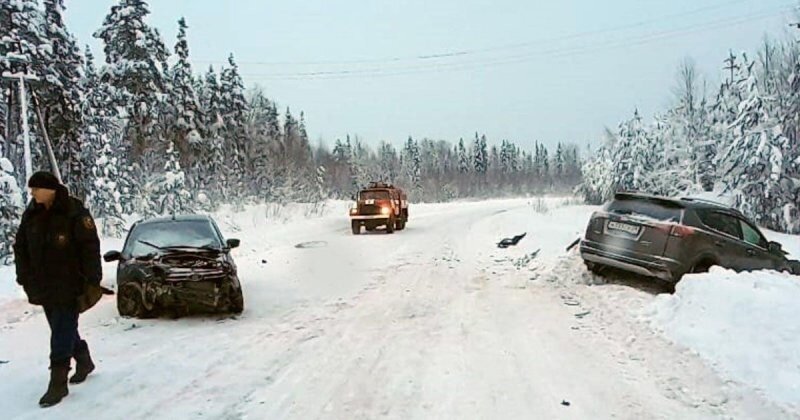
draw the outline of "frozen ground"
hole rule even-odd
[[[347,203],[333,202],[313,212],[300,205],[289,212],[261,206],[239,213],[224,212],[217,219],[228,237],[241,238],[242,247],[234,251],[244,286],[246,311],[239,317],[199,317],[176,320],[133,320],[118,317],[113,299],[107,299],[81,318],[81,331],[90,343],[99,367],[86,383],[70,388],[70,396],[58,405],[43,411],[35,404],[46,386],[48,333],[42,313],[19,299],[12,270],[0,270],[0,417],[5,418],[115,418],[294,418],[298,419],[417,418],[665,418],[795,418],[800,415],[798,384],[798,278],[775,273],[735,274],[720,270],[687,278],[674,296],[662,295],[653,283],[616,273],[603,280],[587,273],[575,251],[567,253],[564,248],[582,233],[593,207],[564,205],[560,198],[413,205],[408,229],[390,235],[380,232],[352,236],[346,215]],[[518,246],[502,250],[494,246],[500,239],[528,231]],[[798,255],[798,237],[780,236],[785,246]],[[105,283],[113,287],[115,266],[105,265]],[[121,241],[104,241],[104,249],[118,249]]]

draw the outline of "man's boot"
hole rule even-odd
[[[69,383],[74,384],[78,384],[84,381],[89,374],[96,368],[91,358],[88,346],[88,344],[83,340],[76,342],[73,358],[74,357],[76,361],[76,367],[75,374],[70,378]]]
[[[48,407],[59,403],[64,397],[68,395],[68,375],[70,368],[70,360],[68,359],[64,361],[51,362],[50,371],[50,380],[47,391],[42,397],[39,402],[41,407]]]

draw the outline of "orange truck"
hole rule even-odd
[[[352,231],[354,235],[360,234],[362,225],[368,231],[372,231],[381,226],[385,226],[386,232],[390,234],[397,230],[403,230],[408,220],[408,202],[406,193],[401,189],[389,184],[381,182],[371,182],[367,188],[361,190],[355,198],[355,202],[349,213],[351,221]]]

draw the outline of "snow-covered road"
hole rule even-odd
[[[133,320],[118,317],[113,299],[107,300],[81,318],[82,328],[100,368],[84,384],[70,387],[70,396],[57,406],[42,411],[35,403],[46,387],[48,331],[43,315],[18,299],[0,305],[0,362],[0,401],[0,418],[223,418],[227,419],[492,418],[636,418],[690,419],[695,418],[789,418],[798,412],[775,405],[746,386],[720,378],[698,356],[664,339],[637,316],[654,300],[658,289],[645,281],[623,278],[589,288],[600,281],[586,272],[576,254],[563,249],[581,234],[593,207],[564,205],[560,198],[419,205],[412,207],[408,228],[389,236],[382,231],[353,236],[341,202],[321,217],[281,224],[263,222],[263,212],[254,210],[220,222],[228,237],[239,237],[243,244],[235,253],[245,291],[245,312],[237,319],[200,317],[176,320]],[[500,238],[529,232],[516,248],[497,249]],[[114,265],[106,265],[106,284],[114,285]],[[120,243],[106,242],[104,248],[118,247]]]

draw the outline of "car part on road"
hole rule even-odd
[[[520,241],[522,239],[526,236],[527,232],[523,233],[524,234],[514,236],[513,238],[505,238],[500,241],[497,245],[498,248],[506,248],[510,246],[516,246]]]
[[[579,237],[574,241],[566,248],[566,252],[568,252],[581,242],[581,237]]]

